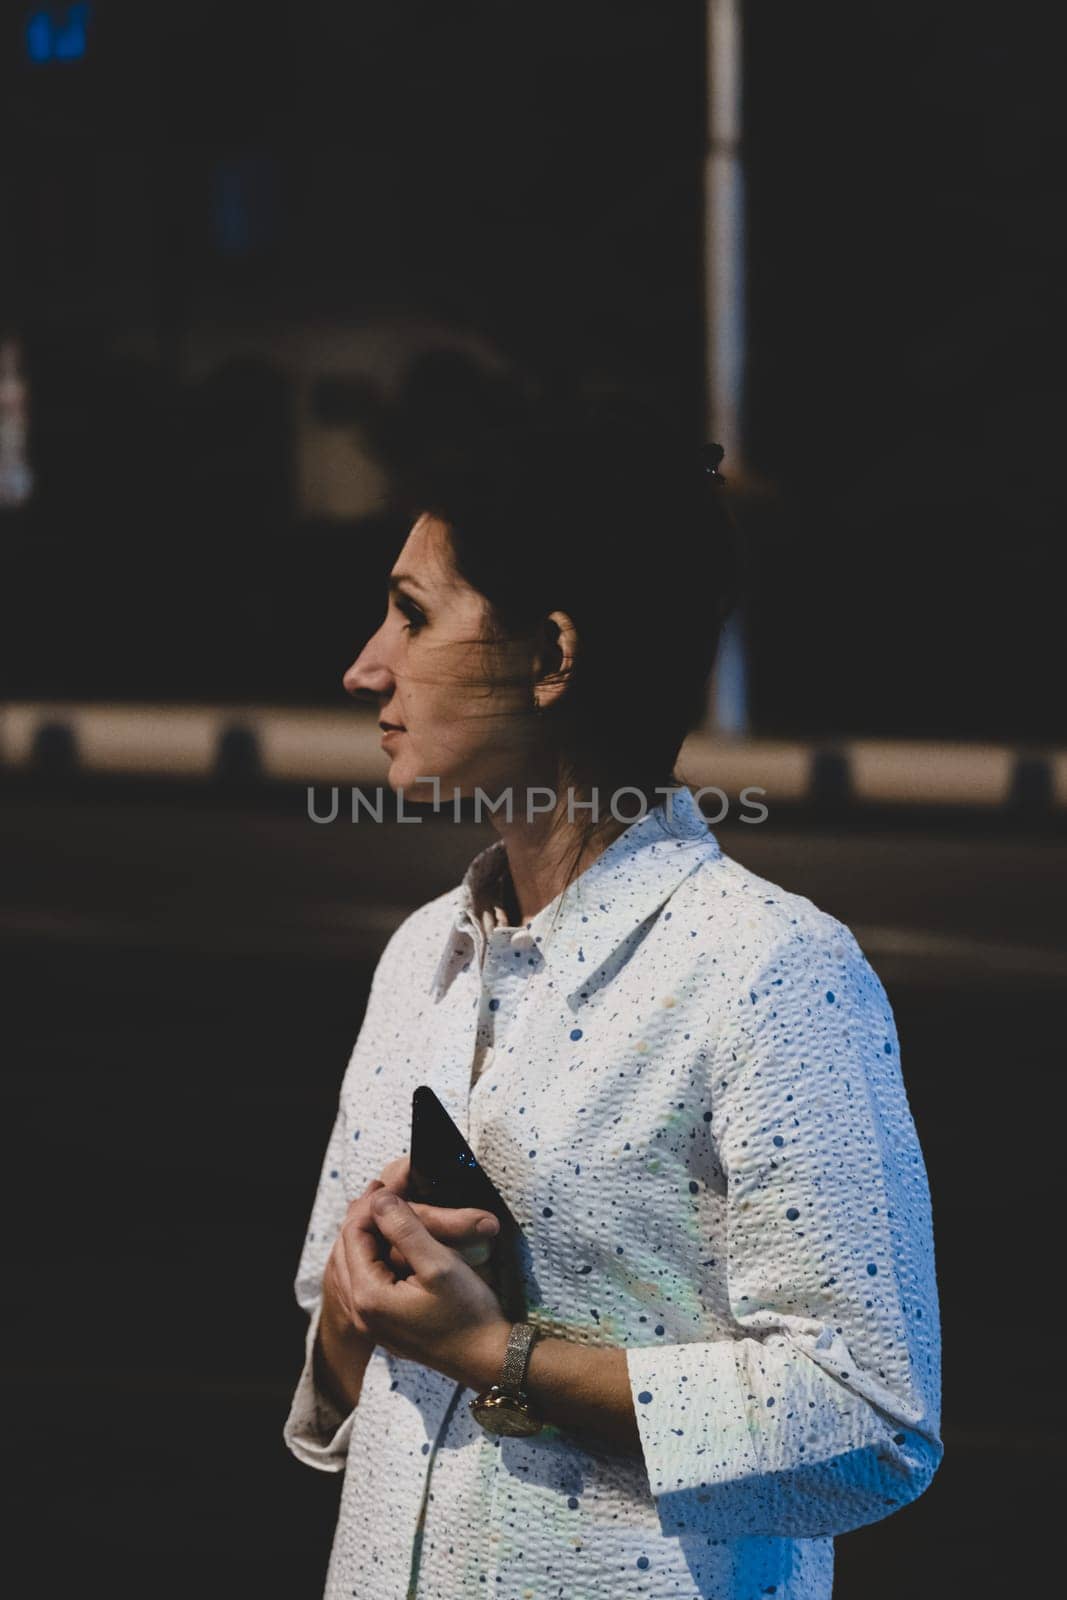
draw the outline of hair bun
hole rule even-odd
[[[714,442],[710,442],[704,446],[704,456],[705,470],[708,476],[713,478],[718,482],[726,482],[718,469],[724,457],[725,452],[723,446]]]

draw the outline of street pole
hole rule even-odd
[[[746,345],[744,176],[741,147],[742,121],[742,0],[706,0],[706,121],[707,137],[704,179],[705,401],[706,435],[725,447],[724,476],[736,485],[744,478],[743,417]],[[708,724],[712,734],[740,737],[748,732],[747,665],[742,614],[738,608],[725,625],[709,693]]]

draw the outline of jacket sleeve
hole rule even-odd
[[[375,968],[364,1017],[344,1074],[338,1108],[322,1167],[295,1279],[295,1299],[309,1317],[305,1340],[304,1363],[283,1429],[284,1443],[299,1460],[322,1471],[339,1472],[345,1466],[356,1408],[343,1415],[316,1383],[313,1354],[321,1310],[323,1273],[349,1204],[343,1179],[350,1138],[345,1091],[349,1078],[383,1041],[384,1020],[390,1009],[390,985],[394,982],[401,933],[412,925],[416,912],[392,934]]]
[[[924,1493],[940,1463],[940,1332],[928,1180],[901,1074],[896,1028],[884,989],[848,929],[829,917],[823,925],[791,931],[738,993],[713,1052],[710,1095],[713,1154],[726,1189],[727,1289],[733,1336],[712,1341],[628,1349],[628,1365],[644,1459],[665,1531],[696,1529],[727,1538],[756,1535],[808,1538],[839,1535],[887,1516]]]
[[[337,1472],[344,1468],[356,1408],[346,1414],[339,1411],[316,1383],[313,1354],[321,1309],[323,1272],[348,1207],[340,1175],[348,1138],[343,1096],[327,1149],[300,1260],[295,1285],[297,1303],[310,1316],[305,1339],[304,1363],[283,1430],[284,1442],[297,1459],[322,1471]]]

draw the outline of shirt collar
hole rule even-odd
[[[619,945],[660,907],[702,862],[721,856],[721,849],[689,789],[682,787],[625,828],[573,883],[525,924],[547,967],[561,984],[568,1001],[574,998]],[[455,912],[429,993],[438,999],[469,955],[477,924],[484,930],[507,923],[498,905],[499,876],[507,864],[504,843],[498,840],[473,859],[459,888]]]

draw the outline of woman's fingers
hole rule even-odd
[[[481,1265],[489,1261],[492,1253],[492,1241],[479,1240],[467,1243],[455,1242],[450,1239],[443,1239],[439,1242],[451,1244],[463,1260],[472,1266]],[[394,1267],[403,1266],[407,1264],[396,1245],[390,1245],[386,1258]],[[426,1230],[434,1236],[434,1230],[428,1226]]]
[[[450,1250],[427,1230],[408,1204],[389,1189],[383,1189],[371,1198],[371,1213],[382,1237],[399,1251],[417,1275],[427,1281],[443,1277],[456,1260]]]
[[[434,1237],[457,1248],[478,1243],[488,1242],[490,1246],[499,1232],[499,1221],[491,1213],[472,1207],[451,1208],[416,1202],[409,1202],[411,1208]]]
[[[366,1195],[380,1187],[388,1188],[405,1199],[428,1232],[438,1241],[449,1244],[472,1266],[483,1265],[490,1257],[493,1239],[499,1231],[499,1222],[492,1214],[474,1207],[452,1208],[407,1200],[410,1181],[410,1155],[406,1154],[386,1163],[366,1191]],[[407,1266],[392,1246],[387,1257],[395,1267]]]
[[[379,1179],[373,1179],[367,1186],[362,1193],[350,1201],[347,1208],[346,1220],[359,1210],[365,1210],[369,1216],[369,1206],[372,1195],[384,1186]]]
[[[407,1191],[410,1180],[410,1157],[405,1155],[394,1159],[385,1164],[379,1175],[380,1182],[405,1199],[407,1196]]]
[[[433,1238],[452,1247],[487,1283],[491,1280],[489,1264],[500,1222],[492,1214],[475,1207],[453,1208],[417,1202],[408,1202],[411,1209]],[[350,1203],[347,1214],[352,1218],[358,1211],[361,1223],[373,1218],[372,1197],[384,1187],[404,1196],[409,1168],[409,1158],[405,1156],[385,1164],[379,1177],[371,1180],[361,1195]],[[410,1276],[412,1267],[397,1244],[382,1239],[382,1259],[399,1279]]]

